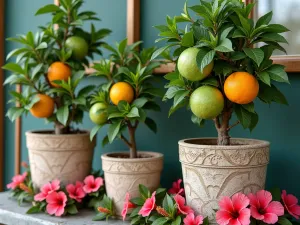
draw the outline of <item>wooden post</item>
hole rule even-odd
[[[135,42],[140,40],[140,0],[127,0],[127,33],[128,43],[129,45],[134,43]]]
[[[4,119],[4,91],[3,84],[4,76],[4,72],[1,68],[4,63],[4,54],[5,56],[4,41],[5,37],[4,32],[4,17],[5,17],[4,13],[4,9],[5,5],[4,4],[5,0],[0,0],[0,191],[3,191],[3,188],[4,162],[4,122],[3,117]]]

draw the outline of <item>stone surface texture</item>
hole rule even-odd
[[[215,138],[208,138],[204,139],[188,139],[179,141],[179,157],[182,164],[182,168],[185,191],[187,202],[197,213],[204,216],[208,216],[211,223],[216,223],[215,218],[215,209],[218,209],[218,202],[222,196],[230,196],[238,192],[242,192],[247,193],[256,191],[264,188],[265,184],[267,165],[269,162],[269,142],[257,140],[245,139],[231,139],[231,146],[217,146]]]
[[[101,221],[92,221],[93,216],[95,216],[95,211],[81,210],[79,214],[72,216],[67,216],[59,218],[60,217],[55,217],[40,213],[41,214],[26,214],[26,212],[30,207],[30,205],[26,205],[18,206],[17,202],[13,199],[9,198],[10,194],[6,192],[2,192],[4,193],[0,193],[0,224],[11,225],[106,225],[110,224],[115,225],[128,225],[131,223],[117,220]]]
[[[32,178],[35,188],[39,188],[44,184],[55,179],[59,179],[62,184],[73,183],[78,180],[82,181],[88,174],[90,174],[95,144],[95,139],[91,143],[88,132],[77,134],[73,134],[57,135],[44,133],[30,132],[26,132],[26,142],[29,153],[30,166]]]
[[[106,154],[102,155],[102,168],[104,172],[104,176],[107,195],[113,199],[117,216],[121,216],[121,213],[123,206],[125,198],[125,194],[128,192],[131,198],[138,197],[139,195],[139,184],[142,184],[149,188],[152,191],[156,190],[160,184],[160,180],[161,172],[163,168],[163,155],[159,153],[151,152],[139,152],[140,158],[133,159],[121,157],[129,153],[116,153]],[[119,155],[119,158],[115,157]]]

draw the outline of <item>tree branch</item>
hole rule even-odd
[[[215,125],[218,130],[220,127],[220,121],[218,115],[217,117],[212,120],[215,122]]]
[[[231,129],[241,123],[239,122],[241,121],[238,121],[226,129],[229,130],[227,131],[231,130]]]
[[[131,147],[131,145],[127,139],[121,134],[121,140],[123,140],[130,149]]]

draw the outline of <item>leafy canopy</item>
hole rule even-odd
[[[287,32],[287,28],[279,24],[270,24],[272,17],[272,12],[267,13],[256,21],[248,18],[255,4],[250,4],[246,5],[240,0],[214,0],[211,2],[200,0],[200,4],[189,7],[185,2],[183,12],[180,16],[171,17],[167,16],[165,25],[154,26],[160,31],[159,38],[155,42],[165,41],[166,45],[156,50],[152,56],[152,60],[161,55],[165,58],[173,62],[177,62],[179,55],[186,49],[190,47],[196,47],[200,50],[196,58],[198,68],[202,72],[204,67],[214,61],[214,66],[212,75],[202,81],[194,82],[188,81],[180,75],[177,69],[173,72],[166,75],[165,78],[170,82],[166,85],[167,91],[163,100],[173,99],[174,101],[169,113],[170,115],[180,108],[188,105],[188,99],[192,92],[200,86],[205,85],[215,86],[223,92],[226,77],[232,73],[238,71],[246,71],[258,78],[260,89],[258,97],[262,102],[267,103],[276,102],[282,104],[287,104],[287,100],[273,83],[280,82],[289,83],[288,77],[282,65],[274,64],[271,58],[272,53],[276,50],[286,52],[280,43],[288,43],[282,33]],[[243,105],[233,104],[226,99],[228,107],[234,111],[240,123],[246,128],[253,129],[256,125],[258,121],[258,115],[254,109],[254,103]],[[192,120],[195,124],[203,125],[204,120],[193,115]],[[185,29],[180,29],[179,23],[186,23]],[[192,11],[196,14],[197,18],[192,18],[190,11]],[[170,54],[171,47],[174,51]]]
[[[93,94],[92,104],[99,103],[103,103],[107,105],[108,109],[101,109],[98,111],[107,111],[108,115],[108,119],[106,123],[102,125],[98,125],[93,128],[91,132],[91,140],[99,129],[108,123],[109,127],[107,136],[104,137],[103,141],[103,145],[113,142],[117,137],[132,145],[132,142],[127,141],[123,133],[126,128],[135,130],[139,123],[145,123],[146,126],[154,132],[156,132],[157,128],[155,121],[147,116],[147,111],[149,110],[160,111],[160,107],[155,100],[156,97],[162,97],[163,93],[152,84],[155,78],[152,74],[153,70],[162,64],[158,61],[154,62],[149,60],[156,48],[145,48],[141,50],[137,50],[142,42],[137,42],[131,45],[127,45],[127,39],[123,39],[120,43],[116,43],[116,47],[114,48],[108,45],[104,45],[105,48],[111,52],[109,60],[102,59],[99,63],[95,63],[93,67],[95,71],[92,75],[99,77],[105,78],[106,82],[102,83],[99,87],[97,93]],[[134,101],[130,104],[125,101],[120,101],[117,106],[112,104],[109,97],[109,92],[112,85],[120,81],[129,83],[134,90]]]
[[[107,29],[99,29],[98,31],[92,23],[89,31],[83,30],[82,26],[86,21],[100,20],[96,17],[96,13],[91,11],[79,11],[84,0],[60,0],[60,7],[53,4],[47,5],[39,9],[35,15],[48,14],[52,15],[51,21],[45,26],[39,26],[40,30],[35,34],[29,32],[25,35],[20,35],[16,37],[8,38],[8,40],[18,43],[20,47],[13,50],[7,56],[7,60],[15,56],[14,62],[9,62],[1,68],[11,72],[10,76],[6,79],[4,84],[14,85],[19,84],[24,87],[22,93],[11,91],[12,99],[8,102],[19,102],[21,106],[9,108],[7,116],[13,121],[24,113],[27,114],[34,104],[39,101],[37,94],[40,93],[48,95],[55,99],[56,107],[56,111],[53,116],[46,119],[50,122],[54,122],[60,126],[67,127],[73,122],[78,123],[82,123],[83,112],[88,110],[88,96],[95,86],[87,86],[78,91],[78,86],[84,77],[85,67],[89,65],[88,58],[93,59],[95,54],[102,54],[100,49],[104,43],[102,39],[112,32]],[[55,61],[59,61],[69,65],[72,70],[72,74],[68,81],[54,81],[61,86],[56,88],[52,87],[47,77],[47,72],[50,65]],[[72,50],[66,47],[66,40],[72,36],[78,36],[83,38],[88,44],[88,52],[87,57],[79,61],[72,57]]]

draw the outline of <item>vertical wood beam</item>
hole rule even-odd
[[[140,0],[127,0],[127,33],[128,43],[129,45],[135,42],[140,40]]]
[[[5,56],[4,41],[5,37],[4,32],[4,17],[5,17],[4,13],[4,9],[5,5],[4,4],[5,0],[0,0],[0,191],[3,191],[3,185],[4,179],[3,181],[4,173],[4,91],[3,84],[4,76],[4,72],[1,68],[4,63],[4,54]]]

